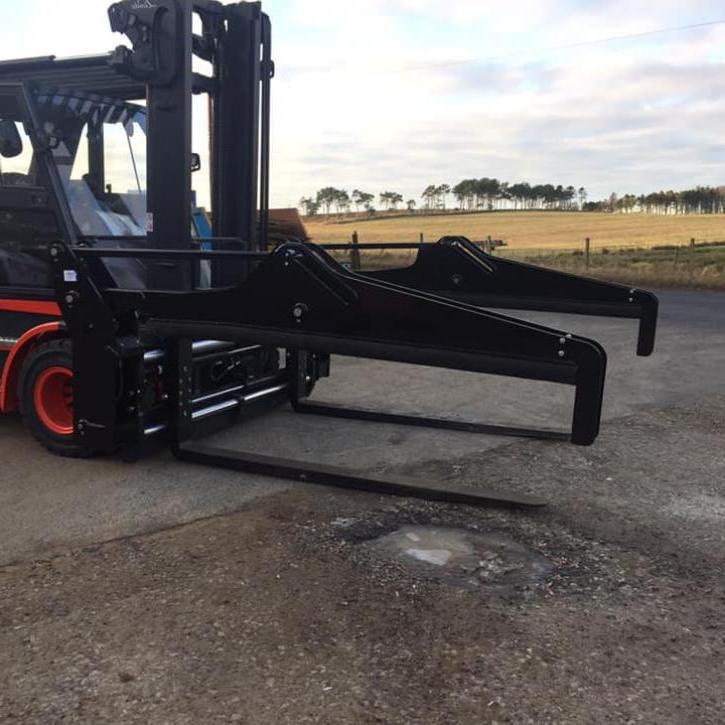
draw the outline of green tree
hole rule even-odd
[[[317,192],[316,201],[320,207],[324,209],[325,215],[330,216],[332,208],[338,198],[339,190],[333,187],[326,187]]]
[[[364,192],[360,190],[355,190],[352,194],[352,201],[356,207],[359,212],[360,207],[365,208],[373,201],[375,197],[374,194]]]
[[[583,210],[587,200],[588,195],[587,191],[584,187],[580,187],[577,192],[579,200],[580,208]]]
[[[316,216],[319,211],[320,206],[318,202],[314,199],[310,197],[308,198],[304,197],[300,200],[299,205],[302,210],[304,215],[309,216]]]
[[[381,203],[386,210],[391,208],[395,210],[399,204],[403,202],[404,197],[401,194],[394,192],[387,191],[380,194],[380,199]]]
[[[343,190],[337,190],[335,196],[334,203],[337,208],[338,213],[344,213],[349,212],[351,204],[351,200],[349,195],[347,191]]]
[[[395,192],[390,192],[389,195],[390,203],[393,209],[397,210],[398,205],[403,203],[404,199],[403,195]]]
[[[436,185],[431,184],[425,188],[421,196],[424,201],[425,208],[429,210],[433,208],[436,200],[437,189]]]

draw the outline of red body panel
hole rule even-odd
[[[33,344],[45,336],[57,334],[62,324],[58,321],[41,324],[30,329],[21,336],[12,348],[4,365],[0,379],[0,412],[12,412],[17,410],[17,397],[16,393],[19,375],[24,361]],[[7,310],[6,304],[17,304],[25,301],[14,301],[0,300],[0,309]],[[32,310],[19,310],[14,307],[12,311],[32,312],[36,314],[50,314],[45,307],[42,312],[38,312],[37,308]],[[30,303],[38,305],[53,305],[60,315],[60,311],[55,303]]]
[[[59,317],[61,316],[61,311],[57,303],[49,301],[23,300],[4,299],[0,299],[0,311],[14,312],[44,315]]]

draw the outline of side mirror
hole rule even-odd
[[[14,158],[22,154],[23,150],[23,143],[15,122],[8,120],[4,120],[0,122],[0,155],[5,158]]]
[[[197,153],[192,153],[191,158],[191,169],[192,173],[196,172],[200,170],[202,165],[201,162],[201,156]]]

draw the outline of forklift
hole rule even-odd
[[[19,412],[30,433],[53,454],[81,458],[112,453],[133,461],[164,445],[181,460],[256,474],[404,496],[477,505],[540,506],[544,501],[515,493],[377,476],[279,457],[272,451],[227,451],[203,440],[211,433],[286,404],[300,414],[592,445],[599,433],[606,369],[606,351],[593,340],[492,311],[506,309],[597,315],[639,320],[638,355],[653,353],[659,303],[652,293],[497,258],[461,236],[448,236],[433,244],[361,244],[356,249],[415,249],[418,256],[409,268],[351,272],[333,256],[348,245],[313,245],[307,239],[270,234],[270,89],[274,74],[270,20],[258,2],[223,3],[212,0],[124,0],[109,7],[110,26],[127,43],[104,55],[64,59],[55,56],[0,62],[0,413]],[[317,381],[330,375],[332,356],[346,356],[558,383],[576,388],[570,430],[516,427],[342,407],[312,399]],[[192,174],[201,164],[192,150],[192,97],[208,98],[211,169],[211,230],[201,231],[193,214]]]

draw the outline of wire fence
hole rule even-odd
[[[653,244],[648,246],[625,244],[610,244],[596,247],[592,238],[585,238],[579,247],[510,247],[502,240],[489,238],[474,242],[484,251],[492,255],[575,273],[584,274],[628,283],[700,287],[725,290],[725,241],[691,238],[682,244]],[[412,264],[418,253],[419,245],[426,243],[423,233],[410,242],[411,249],[367,249],[357,232],[352,235],[349,246],[334,252],[334,256],[343,264],[354,270],[381,269]]]
[[[647,253],[655,254],[668,253],[675,257],[680,257],[687,251],[700,252],[721,249],[725,252],[725,240],[707,240],[692,238],[679,244],[647,243],[599,243],[591,237],[584,238],[579,246],[563,246],[555,245],[532,247],[509,246],[505,240],[489,237],[483,240],[471,240],[485,252],[508,257],[522,257],[580,256],[589,261],[597,256],[627,253]],[[390,251],[394,252],[394,256],[409,256],[416,253],[416,249],[406,250],[393,250],[367,249],[365,241],[354,231],[349,242],[350,254],[355,257],[362,255],[372,258],[376,256],[383,257],[390,256]],[[421,245],[427,243],[424,233],[420,233],[417,238],[405,241],[397,240],[394,245]]]
[[[635,244],[629,243],[615,243],[595,244],[591,238],[586,238],[580,246],[560,247],[556,246],[540,247],[510,247],[504,245],[495,249],[505,256],[522,256],[526,257],[537,256],[568,255],[580,256],[593,258],[598,255],[645,252],[655,254],[665,252],[678,256],[688,251],[696,251],[725,249],[725,241],[715,240],[705,240],[692,238],[688,241],[680,244],[665,244],[656,242]]]

